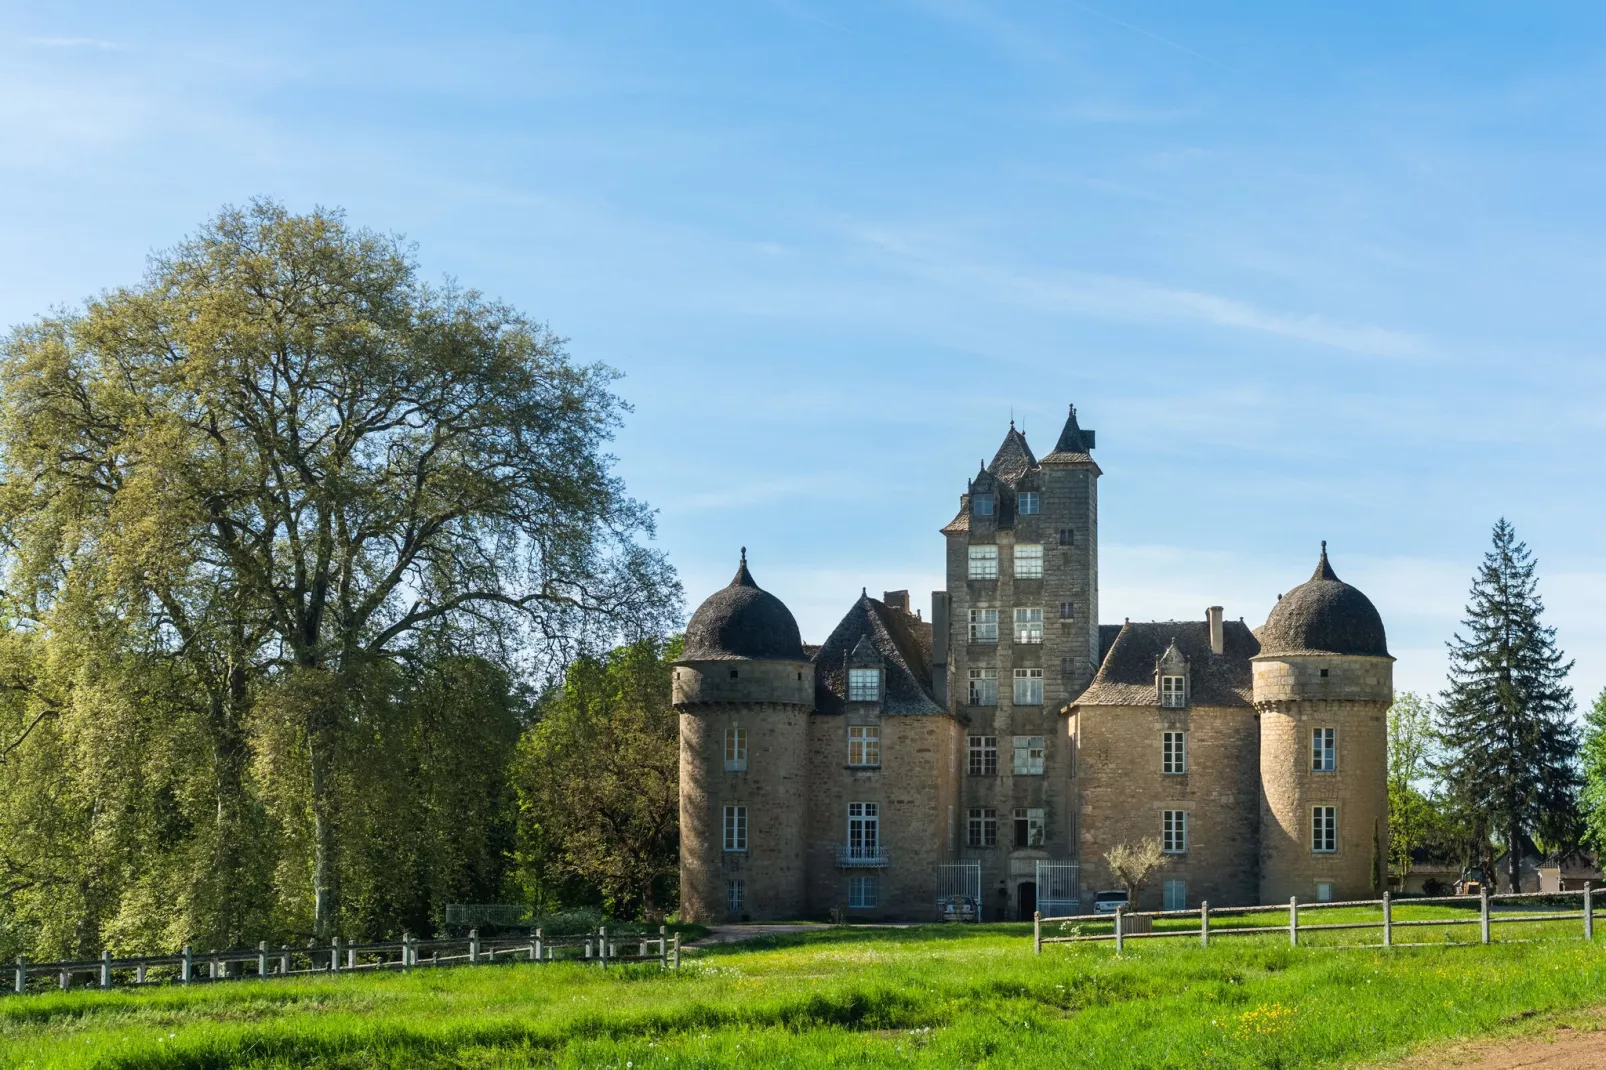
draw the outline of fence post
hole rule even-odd
[[[1388,947],[1392,946],[1392,906],[1390,893],[1384,891],[1382,900],[1383,920],[1383,946]]]
[[[1293,947],[1298,947],[1298,903],[1297,896],[1291,896],[1289,907],[1289,921],[1290,943]]]
[[[136,985],[145,985],[147,978],[147,965],[144,954],[137,958],[136,973]]]
[[[605,926],[599,926],[598,935],[599,966],[606,966],[608,951],[606,932]]]
[[[1034,911],[1034,954],[1040,955],[1042,944],[1041,917],[1040,911]]]
[[[280,971],[282,976],[290,974],[290,954],[288,945],[281,945],[280,957],[281,963]]]
[[[27,966],[25,960],[20,954],[16,960],[15,973],[15,993],[22,994],[26,991],[27,971]]]
[[[1200,931],[1202,947],[1208,947],[1210,931],[1209,926],[1209,909],[1208,900],[1201,901],[1200,912],[1201,927]]]
[[[347,950],[347,960],[346,965],[348,969],[354,969],[356,965],[356,951],[354,946],[348,945]]]
[[[542,954],[544,938],[544,932],[542,928],[535,929],[535,951],[536,961],[540,961]]]
[[[64,968],[60,970],[59,979],[59,987],[64,991],[70,989],[71,985],[71,973],[68,969]]]
[[[678,932],[673,935],[673,968],[678,971],[680,967],[681,960],[680,935]]]
[[[1593,907],[1591,882],[1585,881],[1583,892],[1584,934],[1586,940],[1593,940]]]
[[[1114,930],[1117,954],[1123,953],[1124,945],[1124,905],[1118,905],[1115,913]]]
[[[1490,926],[1490,899],[1487,885],[1480,885],[1480,942],[1485,945],[1491,943]]]
[[[470,964],[478,964],[480,960],[480,941],[477,928],[471,930],[469,936],[469,956]]]
[[[258,974],[259,978],[268,976],[269,972],[268,955],[268,943],[264,940],[259,942],[258,949]]]
[[[111,955],[110,951],[103,949],[102,956],[100,976],[100,988],[109,990],[112,986],[112,978]]]
[[[190,945],[185,945],[182,950],[181,975],[181,983],[188,985],[193,981],[193,954]]]
[[[668,950],[667,927],[661,924],[659,932],[659,957],[661,969],[667,968],[668,962]]]

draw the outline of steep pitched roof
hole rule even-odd
[[[846,707],[847,667],[856,649],[862,655],[861,643],[866,643],[882,658],[884,673],[883,713],[887,715],[935,715],[947,712],[930,692],[932,636],[931,625],[911,614],[891,607],[865,594],[857,600],[815,655],[817,713],[843,713]]]
[[[1094,447],[1095,434],[1092,430],[1083,431],[1078,423],[1074,406],[1070,406],[1067,420],[1052,451],[1042,459],[1042,464],[1092,464],[1091,451]]]
[[[1017,430],[1012,419],[1009,429],[994,458],[987,467],[987,471],[1012,487],[1028,472],[1038,467],[1037,459],[1030,448],[1023,433]]]
[[[1252,675],[1250,659],[1259,653],[1259,644],[1248,627],[1240,621],[1224,622],[1224,653],[1217,657],[1210,652],[1208,621],[1133,623],[1122,625],[1109,645],[1091,685],[1066,708],[1082,705],[1120,705],[1156,707],[1155,664],[1173,642],[1188,661],[1190,702],[1199,706],[1250,706]],[[1102,645],[1108,626],[1100,626]]]

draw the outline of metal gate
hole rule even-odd
[[[1075,862],[1049,861],[1038,860],[1036,864],[1037,911],[1045,918],[1070,916],[1079,912],[1079,864]]]
[[[974,905],[976,922],[982,922],[981,872],[980,863],[938,864],[938,904],[940,913],[943,902],[954,897],[968,897]]]

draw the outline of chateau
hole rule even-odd
[[[1364,594],[1338,579],[1323,549],[1312,577],[1280,598],[1255,631],[1210,606],[1203,620],[1099,624],[1096,435],[1079,427],[1073,408],[1051,452],[1038,459],[1013,423],[991,463],[973,475],[946,527],[946,590],[932,592],[930,621],[912,609],[906,590],[858,598],[821,646],[806,646],[787,607],[757,585],[743,555],[734,579],[696,609],[671,684],[680,722],[681,916],[698,921],[823,918],[932,920],[948,896],[971,896],[985,921],[1091,911],[1094,891],[1120,887],[1103,858],[1117,844],[1160,839],[1167,859],[1133,905],[1146,909],[1372,897],[1387,851],[1386,711],[1392,700],[1392,664],[1380,615]]]

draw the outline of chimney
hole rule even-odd
[[[1209,627],[1210,646],[1212,654],[1218,656],[1224,654],[1224,637],[1223,606],[1212,606],[1207,608],[1207,616]]]
[[[896,591],[886,591],[883,595],[883,602],[890,608],[909,613],[909,593],[906,589]]]
[[[941,705],[947,706],[949,646],[949,594],[945,591],[933,591],[932,596],[933,619],[931,623],[933,644],[932,655],[932,690]]]

